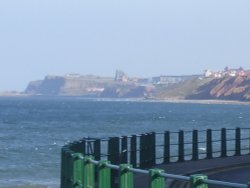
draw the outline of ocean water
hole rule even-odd
[[[0,188],[58,188],[60,179],[60,149],[64,144],[81,138],[85,136],[103,137],[123,135],[138,134],[151,131],[162,132],[166,130],[175,131],[180,129],[187,130],[197,129],[202,130],[209,128],[216,129],[221,128],[250,127],[250,106],[246,105],[218,104],[193,104],[154,102],[130,101],[111,101],[76,98],[0,98]]]

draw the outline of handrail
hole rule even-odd
[[[80,164],[78,160],[78,159],[82,160],[83,164],[89,167],[85,169],[89,169],[85,172],[84,176],[90,176],[88,177],[83,178],[86,179],[94,179],[91,176],[94,176],[93,169],[95,169],[90,167],[89,164],[93,164],[96,166],[102,166],[102,168],[107,168],[119,171],[120,171],[121,174],[122,169],[121,167],[125,165],[124,171],[125,170],[127,174],[128,172],[137,173],[148,175],[150,175],[150,171],[154,170],[158,170],[159,171],[161,169],[153,169],[145,170],[136,168],[132,168],[129,164],[126,164],[116,165],[108,163],[108,161],[98,161],[94,160],[92,156],[88,156],[84,157],[82,155],[70,154],[70,155],[78,164],[81,169],[83,165],[79,165]],[[161,171],[160,173],[156,174],[158,177],[169,178],[175,180],[189,181],[191,183],[190,187],[193,188],[202,188],[207,185],[218,185],[231,187],[240,188],[248,188],[250,187],[250,183],[246,184],[234,183],[230,182],[222,181],[207,179],[207,176],[199,174],[197,175],[188,176],[171,174],[167,173]],[[157,184],[157,186],[150,186],[153,188],[164,188],[166,184]],[[106,181],[111,181],[111,176],[110,174],[106,176]],[[192,178],[198,178],[199,181],[192,182],[190,181],[194,179]],[[89,188],[94,188],[94,184],[93,186],[86,186]],[[76,168],[78,166],[74,165],[72,165]],[[81,185],[85,183],[77,183]],[[99,185],[100,188],[103,185]],[[74,182],[73,180],[72,183]]]
[[[151,188],[162,188],[164,187],[152,186],[160,184],[153,182],[153,177],[157,177],[159,182],[163,182],[167,178],[178,180],[187,181],[195,188],[200,188],[199,185],[221,185],[231,187],[246,188],[250,188],[250,184],[241,184],[208,179],[205,175],[201,175],[185,176],[166,173],[160,169],[154,169],[155,164],[166,164],[170,162],[182,162],[188,160],[197,160],[206,158],[211,159],[216,157],[239,156],[245,154],[250,154],[250,128],[223,129],[219,130],[211,130],[211,129],[199,131],[198,130],[173,132],[166,131],[161,134],[152,132],[143,134],[119,137],[113,137],[104,139],[92,138],[84,138],[79,141],[65,145],[62,150],[61,188],[71,188],[73,184],[75,188],[81,187],[86,188],[83,183],[87,180],[79,176],[85,176],[86,174],[95,181],[90,173],[98,174],[100,165],[111,170],[110,180],[112,185],[108,188],[115,187],[118,177],[118,172],[132,177],[134,173],[146,174],[152,179]],[[89,164],[96,166],[91,172],[87,172],[90,167]],[[85,175],[79,175],[79,171],[83,170]],[[83,168],[86,164],[88,168]],[[104,178],[110,178],[104,175]],[[158,162],[162,159],[162,163]],[[173,137],[172,134],[177,135]],[[100,183],[98,179],[97,184]],[[99,188],[106,188],[106,186]],[[133,174],[127,174],[128,172]],[[90,186],[89,188],[95,188]]]

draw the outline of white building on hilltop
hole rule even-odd
[[[207,69],[204,71],[204,76],[207,77],[211,77],[213,73],[211,70]]]

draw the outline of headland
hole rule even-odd
[[[121,99],[141,99],[151,101],[180,102],[184,103],[227,104],[246,104],[250,102],[250,71],[242,68],[236,69],[230,69],[226,67],[223,71],[215,71],[205,70],[204,74],[194,75],[164,75],[148,78],[130,77],[125,73],[123,71],[117,70],[114,77],[104,77],[92,75],[69,74],[62,76],[50,75],[41,80],[31,81],[23,92],[6,92],[1,94],[1,96],[59,96],[82,97],[98,98]]]

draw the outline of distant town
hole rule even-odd
[[[120,82],[132,82],[140,84],[170,84],[180,82],[188,78],[196,76],[204,77],[209,78],[220,78],[228,76],[233,77],[239,76],[246,77],[250,75],[250,70],[244,70],[241,66],[237,69],[226,67],[221,71],[213,71],[209,69],[204,70],[204,73],[199,75],[173,75],[175,76],[167,75],[162,75],[148,78],[130,77],[124,71],[120,70],[116,70],[114,80]],[[66,74],[65,77],[68,78],[76,78],[87,77],[80,74]],[[90,76],[88,77],[92,77],[94,76]]]
[[[162,75],[154,77],[146,78],[133,77],[129,77],[124,71],[120,70],[116,70],[114,80],[120,82],[131,82],[143,84],[169,84],[179,82],[191,77],[196,76],[204,77],[209,78],[220,78],[228,76],[230,77],[234,77],[239,76],[246,77],[250,75],[250,70],[244,70],[241,66],[237,69],[226,67],[221,71],[213,71],[209,69],[204,70],[204,73],[199,75],[177,75],[173,76],[167,75]],[[80,74],[79,74],[66,74],[65,77],[70,78],[79,78],[84,76]]]
[[[41,80],[31,81],[23,92],[5,92],[0,95],[3,96],[73,96],[107,98],[127,98],[160,99],[199,99],[240,100],[250,100],[250,70],[246,70],[241,67],[237,69],[226,67],[221,71],[214,71],[207,69],[200,75],[181,75],[177,76],[163,75],[148,78],[130,77],[122,70],[116,70],[114,76],[115,77],[102,77],[93,75],[67,74],[63,76],[53,75],[49,75]]]
[[[246,77],[250,75],[250,70],[245,70],[241,67],[237,69],[231,69],[228,67],[224,67],[226,68],[222,71],[214,71],[208,70],[210,69],[205,70],[204,75],[206,77],[221,78],[227,76],[234,77],[239,76]]]

